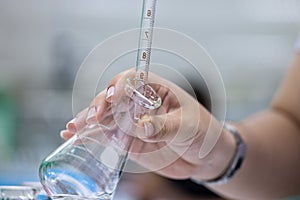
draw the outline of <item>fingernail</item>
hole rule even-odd
[[[147,122],[145,124],[144,122],[145,134],[146,137],[150,137],[154,135],[155,134],[153,125],[151,123]]]
[[[140,119],[139,123],[143,123],[144,131],[144,137],[150,137],[154,135],[155,133],[153,124],[151,122],[151,117],[147,115],[145,115]]]
[[[66,130],[62,130],[60,133],[60,137],[64,139],[67,139],[73,136],[75,134],[70,132],[71,131]]]
[[[77,130],[76,126],[76,122],[77,118],[75,118],[73,119],[67,123],[66,127],[69,131],[74,132],[78,131]]]
[[[86,122],[89,123],[93,123],[97,122],[96,116],[97,110],[95,106],[94,106],[90,108],[87,115]]]
[[[106,100],[110,102],[111,102],[111,99],[114,94],[115,90],[115,88],[116,87],[112,86],[108,88],[106,95]]]

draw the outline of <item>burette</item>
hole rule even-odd
[[[148,75],[150,64],[151,50],[153,34],[153,29],[156,10],[156,4],[157,0],[143,0],[142,14],[141,18],[140,31],[139,40],[139,44],[136,63],[136,79],[141,83],[147,84],[148,80]]]
[[[135,89],[140,91],[141,92],[142,92],[140,88],[148,84],[148,75],[150,67],[151,48],[152,44],[153,32],[154,23],[156,10],[156,6],[157,0],[143,0],[142,11],[141,21],[140,26],[139,42],[137,55],[136,66],[136,76]],[[143,113],[143,111],[141,107],[136,104],[134,117],[135,119],[139,119]]]

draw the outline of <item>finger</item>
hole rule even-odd
[[[117,95],[113,95],[115,94],[114,89],[109,89],[112,87],[108,87],[107,91],[103,91],[97,95],[88,108],[85,109],[78,114],[77,114],[75,118],[68,122],[66,126],[67,130],[74,133],[79,131],[80,130],[88,123],[93,124],[91,123],[96,123],[100,121],[108,106],[107,102],[108,103],[113,96],[116,99],[123,94],[122,90],[122,85],[124,85],[123,83],[126,78],[126,74],[130,73],[129,72],[133,74],[135,72],[132,70],[128,70],[114,77],[111,81],[109,85],[112,86],[116,85],[116,91],[118,92]]]
[[[64,140],[68,140],[69,139],[76,134],[74,133],[76,132],[72,132],[68,130],[62,130],[60,133],[60,137],[64,139]]]
[[[81,130],[87,123],[96,123],[102,118],[103,114],[107,107],[107,103],[105,100],[105,91],[103,91],[97,95],[95,99],[91,102],[90,106],[82,111],[76,115],[76,117],[67,123],[66,127],[69,131],[73,132],[77,132]]]
[[[125,93],[124,91],[126,83],[128,78],[133,78],[135,74],[135,70],[133,69],[129,69],[131,70],[128,70],[119,74],[112,79],[108,85],[106,93],[106,101],[110,103],[113,102],[117,102],[123,97]]]
[[[77,117],[82,116],[87,114],[87,112],[88,108],[86,108],[84,109],[78,113],[77,113],[75,117]]]
[[[80,130],[84,127],[86,123],[85,124],[85,120],[88,110],[87,108],[85,109],[76,115],[75,118],[74,118],[66,124],[66,126],[67,130],[74,133]]]
[[[161,107],[163,107],[164,108],[166,113],[168,113],[174,110],[174,109],[178,109],[180,106],[180,104],[178,100],[178,96],[176,96],[169,88],[168,90],[164,90],[165,92],[163,100],[162,98],[162,103]]]
[[[105,90],[103,91],[97,95],[90,105],[90,106],[87,113],[86,119],[86,123],[90,124],[94,124],[99,122],[102,118],[104,114],[107,110],[109,106],[106,100],[105,101],[106,92]]]
[[[176,110],[176,111],[161,115],[148,116],[148,115],[142,117],[140,121],[138,122],[144,127],[144,131],[140,131],[140,133],[139,137],[143,140],[147,142],[169,141],[173,139],[176,135],[179,129],[181,121],[181,112],[180,110]]]
[[[181,158],[181,154],[176,153],[172,148],[168,147],[167,143],[163,142],[151,143],[146,143],[140,140],[136,139],[133,143],[131,150],[129,154],[130,159],[138,163],[146,168],[150,171],[154,171],[168,177],[177,178],[187,178],[191,173],[194,169],[196,167]],[[174,175],[174,170],[176,172]]]

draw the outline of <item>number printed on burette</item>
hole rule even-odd
[[[146,13],[147,17],[151,17],[152,13],[152,11],[151,10],[147,10],[147,15]]]
[[[156,6],[156,0],[143,0],[143,12],[141,22],[140,32],[139,39],[138,57],[136,69],[137,69],[138,73],[136,77],[144,82],[147,82],[148,77],[148,73],[150,65],[151,50],[154,21],[155,10]]]
[[[146,60],[147,58],[147,52],[145,50],[142,54],[142,60]]]

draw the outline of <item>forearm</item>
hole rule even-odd
[[[240,123],[237,123],[236,126],[248,146],[247,154],[241,169],[237,173],[235,177],[225,185],[217,187],[212,187],[212,189],[236,199],[274,199],[294,194],[299,193],[300,183],[300,157],[299,155],[300,149],[300,81],[299,77],[300,71],[300,55],[298,52],[295,56],[281,86],[269,109],[253,116]]]
[[[274,199],[294,194],[299,191],[300,185],[300,180],[298,175],[300,167],[300,158],[298,153],[300,152],[300,139],[299,128],[284,115],[276,110],[271,109],[256,115],[236,125],[241,134],[248,146],[246,158],[241,168],[234,177],[234,178],[224,185],[211,187],[215,191],[230,198],[237,199]]]

